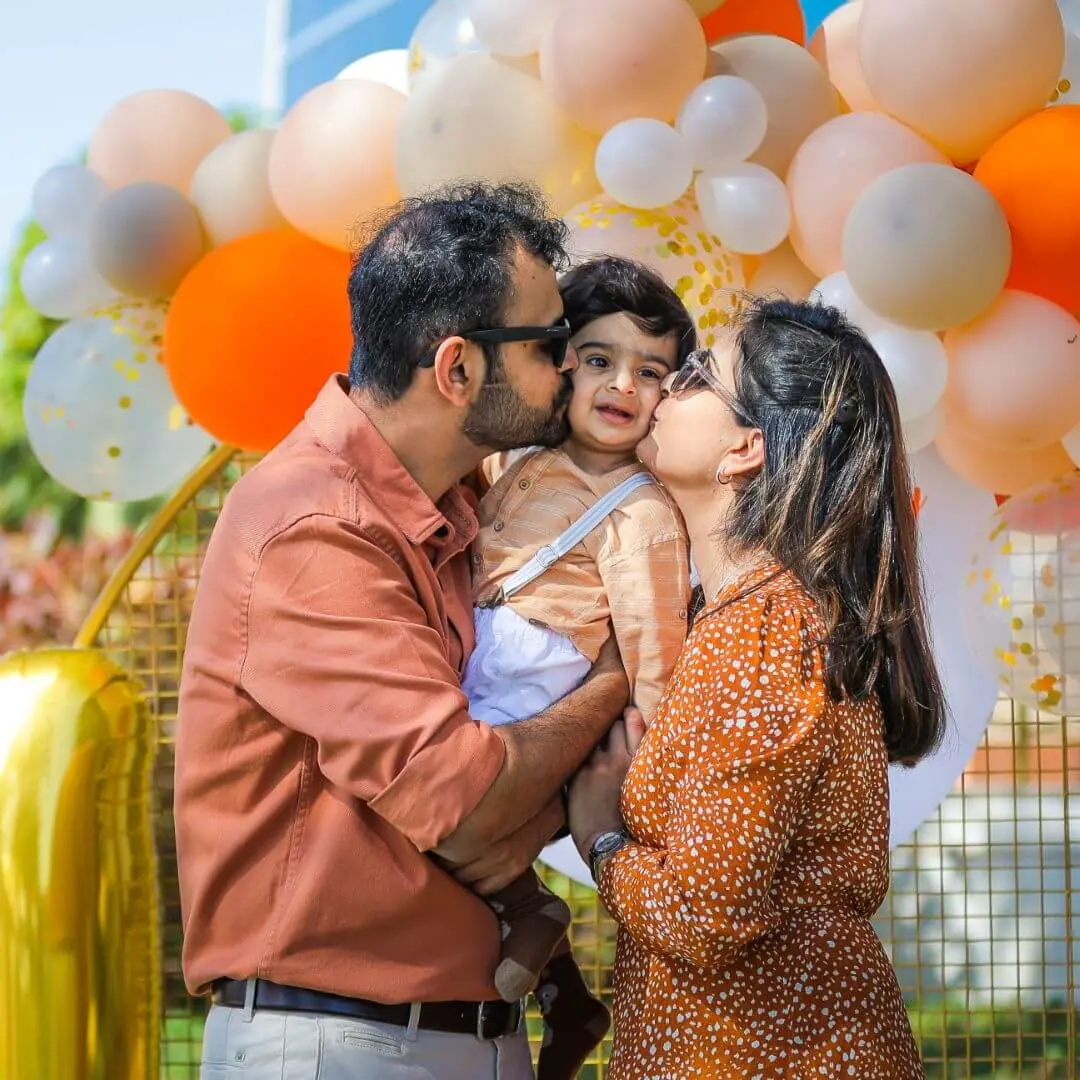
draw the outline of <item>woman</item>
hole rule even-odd
[[[706,600],[653,722],[637,747],[640,719],[632,710],[575,782],[570,801],[572,835],[597,877],[600,896],[621,926],[615,976],[615,1041],[610,1078],[851,1077],[913,1080],[924,1075],[894,972],[869,922],[888,890],[888,763],[912,763],[937,747],[944,724],[943,697],[928,639],[916,550],[914,513],[894,394],[883,365],[866,339],[835,310],[807,303],[756,302],[739,316],[715,354],[696,353],[665,384],[666,393],[639,456],[668,488],[684,515]]]

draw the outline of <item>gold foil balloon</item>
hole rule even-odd
[[[565,218],[571,232],[567,247],[575,261],[598,255],[617,255],[642,261],[656,270],[675,289],[695,320],[701,346],[710,347],[716,343],[718,328],[726,325],[737,302],[737,293],[746,286],[742,260],[728,251],[709,232],[692,198],[686,196],[670,206],[654,210],[636,210],[625,206],[604,195],[575,207]]]
[[[116,665],[91,650],[54,649],[10,654],[0,661],[0,1075],[7,1080],[150,1080],[157,1077],[160,1012],[159,918],[152,820],[151,785],[155,741],[150,715],[138,684]]]
[[[1080,708],[1080,479],[1074,474],[1020,494],[1003,503],[986,526],[972,556],[966,579],[965,618],[967,633],[975,653],[995,673],[1002,688],[1016,700],[1056,714],[1076,715]]]
[[[478,52],[459,56],[424,79],[414,90],[404,105],[397,137],[396,178],[404,195],[414,194],[449,181],[472,178],[496,181],[527,180],[544,189],[556,213],[561,213],[600,190],[593,166],[598,139],[577,126],[559,111],[540,81],[519,64]]]

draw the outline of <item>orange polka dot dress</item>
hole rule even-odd
[[[889,878],[887,757],[877,701],[834,703],[827,696],[820,646],[824,628],[813,600],[792,576],[769,567],[732,586],[699,618],[622,789],[623,813],[635,841],[605,861],[600,872],[600,895],[620,925],[615,977],[615,1038],[610,1080],[688,1080],[698,1078],[913,1080],[924,1076],[894,971],[868,919],[885,898]]]

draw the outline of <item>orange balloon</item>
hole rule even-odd
[[[164,360],[175,394],[193,419],[222,442],[253,451],[269,451],[298,423],[330,374],[346,370],[352,342],[347,284],[351,263],[349,255],[323,245],[289,228],[253,234],[227,243],[205,256],[184,279],[173,299],[164,330]]]
[[[1036,293],[1073,312],[1080,310],[1080,105],[1063,105],[1038,111],[1009,130],[988,149],[974,170],[974,177],[990,190],[1003,209],[1012,233],[1013,256],[1008,285],[1016,289]]]
[[[701,20],[707,42],[711,45],[723,39],[737,34],[760,33],[784,37],[800,45],[805,44],[806,31],[804,15],[799,0],[728,0],[720,8]]]
[[[1076,467],[1060,443],[1035,449],[1018,449],[1011,446],[990,447],[971,438],[965,429],[957,426],[948,416],[935,444],[943,461],[958,475],[973,485],[996,495],[1012,495],[1054,478],[1072,473]]]

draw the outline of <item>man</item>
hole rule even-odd
[[[626,682],[613,649],[606,650],[582,689],[528,722],[497,729],[472,721],[458,682],[473,641],[468,545],[476,533],[475,497],[462,483],[491,452],[562,441],[574,365],[554,271],[565,258],[563,227],[528,188],[473,186],[408,202],[371,237],[349,278],[355,343],[348,378],[331,380],[293,433],[235,486],[209,544],[187,642],[178,729],[175,809],[185,932],[184,971],[191,992],[213,995],[204,1044],[204,1078],[239,1064],[252,1079],[316,1075],[328,1080],[410,1077],[523,1079],[532,1075],[519,1006],[500,1002],[491,981],[499,950],[498,924],[489,907],[428,853],[460,866],[460,878],[488,892],[509,882],[530,864],[563,820],[559,791],[625,705]]]

